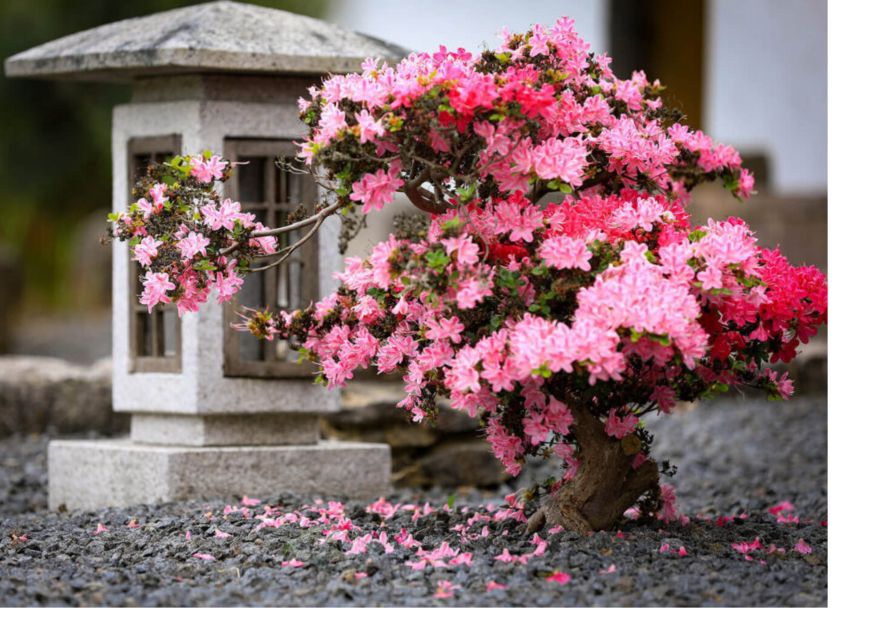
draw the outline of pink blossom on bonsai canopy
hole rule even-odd
[[[528,524],[532,531],[547,523],[580,532],[611,527],[632,505],[641,516],[675,517],[673,496],[650,453],[652,436],[644,429],[643,415],[744,385],[759,387],[778,400],[792,394],[791,382],[766,365],[790,360],[826,319],[827,293],[824,275],[813,267],[792,267],[778,250],[761,249],[746,224],[737,217],[692,228],[686,209],[692,187],[716,180],[741,199],[749,196],[754,183],[735,150],[683,125],[682,114],[663,105],[661,84],[638,72],[625,81],[612,74],[607,56],[594,56],[566,17],[553,26],[505,36],[500,48],[475,55],[463,50],[411,55],[394,67],[365,62],[362,73],[329,77],[299,105],[311,133],[301,146],[301,157],[332,191],[316,212],[272,231],[262,229],[234,203],[221,203],[211,184],[231,173],[209,155],[176,158],[139,187],[140,204],[115,219],[115,235],[134,240],[134,254],[147,265],[145,300],[177,302],[180,312],[196,309],[215,288],[227,299],[255,256],[276,251],[274,264],[286,259],[330,214],[381,209],[398,189],[429,217],[409,220],[365,259],[349,258],[338,291],[307,309],[291,313],[251,312],[243,326],[261,337],[288,339],[322,368],[317,380],[338,388],[365,366],[402,374],[408,395],[398,404],[417,422],[437,416],[436,398],[482,419],[485,437],[509,472],[518,475],[527,456],[562,459],[564,478],[547,481],[526,496],[541,503]],[[293,246],[276,249],[275,234],[289,230],[307,231]],[[149,188],[162,182],[162,207],[149,202]]]

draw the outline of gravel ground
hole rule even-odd
[[[546,543],[539,546],[524,534],[524,525],[501,513],[504,488],[491,493],[457,491],[453,508],[444,507],[452,490],[404,491],[369,509],[369,502],[348,502],[341,507],[294,496],[261,497],[261,504],[246,507],[239,497],[58,515],[46,511],[45,437],[21,437],[0,441],[0,606],[112,606],[447,606],[824,606],[827,602],[826,398],[805,396],[787,404],[738,399],[700,405],[696,411],[652,421],[658,458],[669,458],[680,469],[675,479],[679,508],[690,520],[667,525],[622,523],[621,532],[602,532],[584,537],[565,532],[541,533]],[[429,552],[424,568],[407,565],[422,560],[403,532]],[[321,542],[327,527],[350,540]],[[785,500],[795,505],[776,516],[767,510]],[[373,533],[373,543],[355,545],[352,540]],[[738,545],[758,540],[762,548],[745,550]],[[319,519],[325,522],[301,527],[300,518]],[[382,532],[392,551],[376,540]],[[298,523],[281,525],[283,514]]]

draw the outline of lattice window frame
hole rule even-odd
[[[224,195],[240,202],[244,211],[259,213],[259,221],[270,227],[280,226],[286,223],[286,215],[302,202],[310,212],[314,209],[318,195],[316,183],[309,174],[294,175],[297,192],[289,197],[292,176],[276,167],[274,163],[278,157],[293,158],[296,150],[292,141],[287,139],[276,140],[241,138],[227,138],[224,143],[223,156],[231,161],[244,162],[263,158],[262,173],[261,201],[245,200],[246,196],[241,196],[241,176],[248,173],[241,165],[224,185]],[[241,301],[246,295],[246,287],[261,286],[260,301],[250,305],[267,306],[274,312],[302,307],[319,298],[319,231],[312,238],[279,267],[262,272],[256,279],[255,274],[248,276],[243,289],[232,302],[225,304],[224,317],[226,325],[239,321],[238,313],[242,307]],[[224,334],[224,376],[229,377],[241,377],[271,379],[311,378],[317,369],[311,362],[297,363],[297,351],[287,350],[287,343],[278,340],[254,342],[254,336],[226,327]],[[298,303],[291,304],[294,293],[289,271],[294,269],[302,282],[298,289]],[[250,349],[257,346],[259,359],[244,359],[241,350],[246,339],[252,339],[247,344]],[[290,234],[300,237],[303,232],[285,233],[280,240],[282,245],[287,245]],[[261,259],[258,264],[274,261],[276,257]]]
[[[135,261],[130,261],[129,272],[129,311],[128,315],[129,331],[130,371],[136,373],[182,373],[182,339],[181,321],[177,315],[175,307],[158,304],[149,315],[146,305],[139,303],[139,292],[141,288],[139,277],[143,268]],[[130,195],[138,176],[142,174],[138,161],[144,158],[149,162],[161,162],[181,152],[181,134],[161,136],[132,138],[128,141],[127,152],[128,190]],[[165,328],[168,314],[174,325],[169,326],[175,340],[175,347],[171,354],[167,354],[167,335]]]

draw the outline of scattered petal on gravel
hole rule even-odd
[[[447,580],[443,580],[438,583],[437,589],[433,597],[437,599],[442,599],[449,598],[453,597],[455,592],[460,587]]]
[[[796,551],[802,554],[810,554],[812,551],[812,547],[804,541],[802,537],[796,544],[794,548]]]
[[[545,581],[557,583],[563,585],[569,583],[571,580],[571,576],[565,572],[556,571],[545,577]]]
[[[55,512],[46,510],[45,483],[46,437],[0,438],[0,602],[9,606],[183,606],[187,607],[288,606],[469,606],[492,605],[541,607],[608,606],[825,606],[828,568],[825,399],[803,397],[783,404],[752,399],[707,403],[691,415],[662,416],[647,422],[655,437],[654,456],[679,466],[676,478],[677,510],[695,517],[666,524],[630,519],[610,531],[581,536],[553,526],[534,535],[525,532],[532,507],[504,497],[557,473],[546,468],[528,471],[496,492],[437,488],[427,491],[400,489],[385,497],[358,501],[264,493],[256,506],[248,496],[87,511]],[[565,586],[544,580],[558,568],[572,580]],[[346,555],[359,539],[368,539],[358,554]],[[793,508],[772,514],[770,509],[787,501]],[[801,540],[813,550],[806,554],[794,550]],[[97,522],[111,531],[94,536]],[[799,517],[798,523],[780,522],[779,517]],[[456,496],[451,511],[446,507],[448,496]],[[233,535],[225,539],[215,537],[216,531]],[[435,600],[438,588],[449,596]],[[138,528],[127,527],[135,517]]]

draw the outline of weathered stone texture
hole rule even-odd
[[[323,436],[343,440],[387,443],[391,447],[393,483],[398,486],[474,486],[489,487],[497,485],[507,479],[507,475],[483,438],[478,420],[440,404],[440,413],[433,424],[419,424],[410,422],[406,411],[396,408],[396,403],[405,396],[402,387],[398,382],[382,380],[358,383],[347,387],[343,393],[341,413],[321,419]]]
[[[102,360],[89,367],[76,365],[56,358],[21,356],[0,357],[0,437],[18,433],[43,433],[61,434],[92,431],[104,433],[123,432],[129,425],[128,416],[114,413],[111,404],[111,360]]]
[[[310,446],[195,447],[140,445],[126,439],[110,440],[56,440],[49,443],[49,509],[89,510],[107,506],[129,506],[145,503],[152,504],[178,500],[292,492],[308,495],[372,498],[390,491],[388,447],[373,444],[325,442]]]
[[[395,60],[406,55],[409,51],[373,37],[346,30],[334,24],[284,11],[222,0],[120,21],[70,35],[17,54],[5,62],[7,76],[30,76],[118,80],[137,75],[158,75],[209,72],[259,73],[309,75],[358,71],[363,60],[369,57]]]
[[[133,413],[131,421],[131,439],[137,443],[165,445],[203,446],[303,445],[317,443],[320,435],[318,418],[314,415],[290,415],[281,413],[255,414],[216,414],[201,416],[165,414]]]

